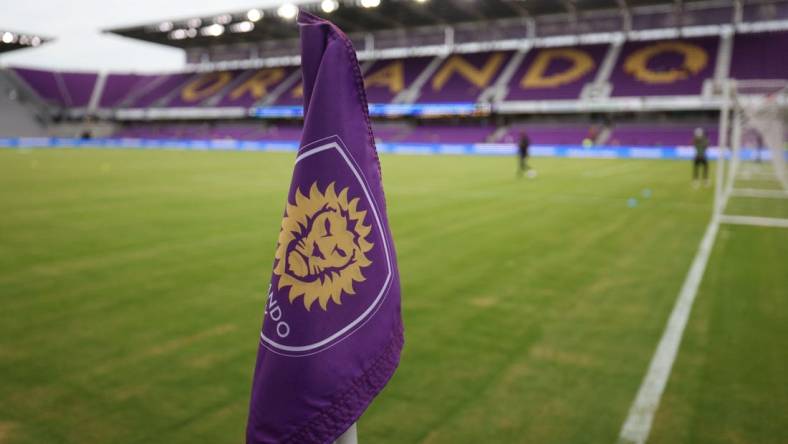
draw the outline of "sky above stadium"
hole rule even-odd
[[[239,11],[247,8],[271,6],[282,2],[275,0],[43,0],[5,1],[0,16],[0,30],[37,34],[57,40],[40,47],[15,51],[0,56],[0,65],[39,67],[74,70],[141,71],[177,70],[184,66],[185,56],[181,50],[113,35],[100,33],[104,29],[217,13]]]

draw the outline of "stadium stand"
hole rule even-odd
[[[788,52],[788,32],[768,32],[765,33],[737,35],[734,40],[730,76],[735,79],[788,79],[788,64],[780,61]]]
[[[108,74],[98,103],[101,108],[198,107],[250,107],[264,103],[278,87],[297,72],[294,66],[287,67],[194,73],[179,73],[156,75]],[[365,75],[370,103],[398,103],[402,92],[411,90],[417,103],[462,103],[477,102],[484,91],[497,82],[514,52],[502,51],[451,55],[442,60],[438,68],[421,84],[414,83],[435,58],[419,57],[375,61]],[[626,42],[609,80],[614,98],[662,95],[701,95],[704,81],[713,78],[719,39],[715,38]],[[536,48],[528,52],[507,81],[504,101],[579,99],[584,86],[592,82],[610,45],[583,45],[574,47]],[[734,40],[731,68],[731,77],[744,79],[785,77],[788,73],[784,65],[772,62],[788,48],[788,32],[738,35]],[[75,73],[17,68],[13,71],[45,100],[56,106],[67,108],[87,106],[98,75],[92,73]],[[274,98],[274,105],[298,105],[302,101],[300,79]]]
[[[652,42],[629,42],[624,45],[620,60],[613,72],[610,82],[612,86],[612,95],[617,97],[665,95],[699,95],[702,91],[703,81],[713,76],[718,42],[718,38],[699,38],[695,39],[671,40]]]
[[[510,81],[508,82],[506,100],[537,100],[578,99],[585,84],[593,80],[608,49],[608,45],[587,45],[585,46],[550,48],[537,48],[529,52]]]
[[[691,145],[693,130],[697,127],[702,128],[708,137],[711,144],[716,144],[718,140],[718,130],[716,126],[704,125],[684,125],[651,123],[652,124],[628,124],[616,125],[612,130],[608,140],[607,144],[615,146],[619,145],[640,146],[664,146]]]
[[[380,13],[392,13],[391,21],[378,21],[374,13],[366,23],[353,14],[365,13],[348,7],[331,16],[350,33],[359,51],[369,104],[384,107],[376,115],[375,136],[381,142],[450,144],[514,143],[525,130],[535,143],[572,145],[589,144],[652,146],[687,145],[693,127],[705,127],[714,144],[717,130],[711,126],[721,83],[728,77],[739,79],[787,79],[787,65],[777,62],[788,47],[788,4],[777,0],[768,8],[745,4],[740,11],[725,2],[692,3],[693,7],[677,12],[670,4],[629,9],[631,24],[622,23],[620,14],[612,13],[566,22],[564,15],[552,15],[555,1],[536,4],[547,15],[534,14],[533,24],[509,20],[500,8],[509,8],[509,14],[520,15],[521,4],[505,0],[496,0],[497,7],[476,11],[499,24],[482,35],[467,11],[436,11],[437,5],[425,5],[453,26],[451,34],[445,28],[412,28],[418,24],[435,25],[426,17],[382,3]],[[111,31],[119,35],[183,47],[192,63],[185,72],[152,74],[59,72],[19,67],[3,71],[9,82],[25,84],[58,119],[81,119],[88,115],[114,123],[116,137],[175,139],[298,140],[302,87],[294,42],[295,27],[285,20],[275,20],[244,35],[230,33],[215,40],[201,34],[190,40],[156,31],[154,24]],[[552,123],[522,118],[533,114],[562,116]],[[388,27],[397,20],[413,30],[412,35]],[[604,124],[593,124],[593,113],[607,115]],[[286,119],[284,123],[265,123],[255,117]],[[641,113],[635,120],[625,113]],[[262,50],[270,58],[257,58]],[[453,120],[459,114],[470,118]]]
[[[506,132],[498,141],[504,143],[516,143],[524,132],[528,134],[529,139],[536,141],[542,144],[549,144],[580,145],[585,139],[594,137],[594,132],[589,125],[555,124],[549,124],[517,123],[509,126]]]

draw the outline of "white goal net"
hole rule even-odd
[[[718,182],[720,197],[727,197],[738,188],[737,181],[748,181],[747,189],[753,194],[758,194],[760,186],[764,188],[763,194],[776,189],[788,193],[788,171],[786,171],[786,133],[788,129],[788,81],[778,80],[732,81],[727,89],[728,106],[723,106],[722,120],[729,119],[729,124],[721,123],[721,127],[729,127],[728,149],[728,163],[724,178]]]

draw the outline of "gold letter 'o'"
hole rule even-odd
[[[657,43],[641,48],[628,56],[624,64],[624,69],[626,73],[633,75],[636,79],[648,84],[660,84],[671,83],[699,73],[708,64],[708,55],[704,49],[693,44],[675,41]],[[667,52],[680,53],[683,57],[681,68],[674,68],[664,71],[655,71],[648,68],[648,63],[654,56]]]

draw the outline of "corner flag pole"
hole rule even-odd
[[[357,423],[353,423],[348,430],[339,437],[333,444],[358,444],[357,431]]]

